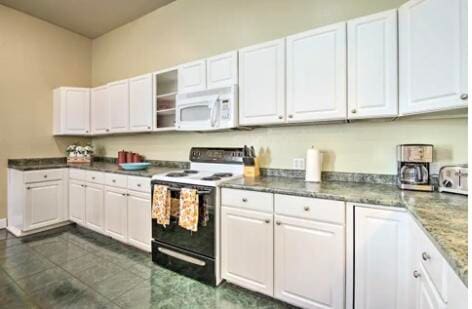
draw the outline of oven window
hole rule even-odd
[[[211,110],[208,105],[196,105],[192,106],[186,107],[180,110],[180,120],[183,122],[207,121],[211,120],[210,119]]]

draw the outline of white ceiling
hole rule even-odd
[[[138,18],[175,0],[0,0],[0,4],[4,5],[31,15],[90,38],[95,38],[118,27]]]

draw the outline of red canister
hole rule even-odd
[[[127,155],[129,153],[123,150],[118,152],[118,164],[128,163],[127,162]]]
[[[127,152],[126,161],[126,163],[132,163],[133,161],[133,157],[134,153],[130,151],[131,152]]]
[[[134,153],[133,156],[132,162],[134,163],[138,163],[142,161],[142,156],[137,153]]]

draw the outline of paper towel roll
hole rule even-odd
[[[306,175],[305,180],[308,182],[321,182],[322,155],[321,152],[313,147],[307,150],[306,161]]]

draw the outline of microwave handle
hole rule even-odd
[[[211,127],[215,127],[216,123],[216,120],[218,115],[220,99],[218,96],[215,101],[213,101],[211,108],[210,122],[211,126]],[[218,108],[218,112],[217,110]]]

